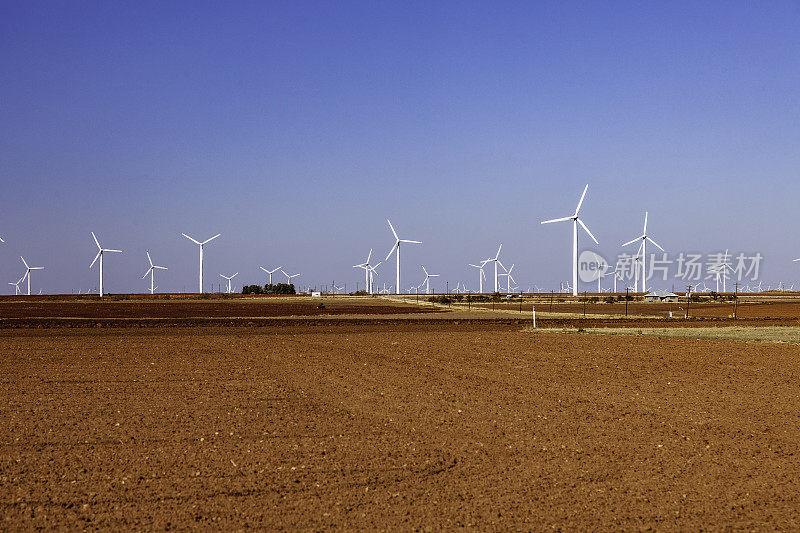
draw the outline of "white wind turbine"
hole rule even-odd
[[[654,245],[663,252],[664,250],[660,245],[647,235],[647,227],[648,213],[645,211],[644,226],[642,235],[622,245],[623,247],[641,241],[640,247],[641,253],[641,267],[642,293],[645,289],[646,275],[646,241],[650,241]]]
[[[20,293],[19,285],[25,278],[25,276],[21,277],[16,283],[12,282],[7,283],[10,285],[13,285],[15,288],[15,295],[19,295]]]
[[[517,282],[516,281],[511,274],[512,271],[515,265],[516,264],[512,264],[510,268],[506,270],[505,267],[500,262],[501,268],[502,266],[505,271],[506,272],[499,275],[502,276],[506,276],[507,280],[507,293],[511,293],[511,284],[512,280],[515,284]]]
[[[30,272],[33,270],[43,270],[45,267],[30,267],[21,255],[20,257],[26,269],[26,272],[21,281],[27,279],[27,294],[29,297],[31,293],[30,290]]]
[[[726,285],[727,273],[724,271],[729,270],[734,275],[736,271],[730,265],[728,261],[728,249],[726,249],[725,252],[724,260],[722,264],[723,272],[723,292],[727,292],[726,289]]]
[[[99,296],[102,297],[104,293],[103,290],[103,256],[104,252],[121,253],[123,252],[121,250],[111,249],[103,249],[99,243],[97,238],[93,232],[91,232],[93,238],[97,246],[98,250],[97,254],[89,266],[90,270],[99,258]]]
[[[150,256],[149,251],[146,251],[146,253],[150,267],[142,277],[142,280],[146,278],[149,273],[151,278],[150,283],[150,295],[154,294],[155,289],[154,280],[154,272],[156,269],[163,270],[169,269],[166,267],[154,265]]]
[[[230,276],[226,276],[222,274],[218,274],[222,277],[227,280],[227,291],[226,291],[229,295],[232,291],[231,286],[231,280],[238,275],[238,272]]]
[[[272,270],[268,270],[262,266],[258,267],[267,274],[268,274],[269,280],[268,284],[272,285],[272,274],[281,269],[283,267],[278,267]]]
[[[484,266],[488,260],[484,260],[478,265],[473,264],[469,264],[469,266],[479,269],[479,293],[483,293],[483,287],[482,282],[486,277],[484,271]]]
[[[379,262],[375,265],[368,265],[367,267],[369,272],[369,276],[368,280],[369,284],[369,293],[374,295],[374,277],[378,275],[376,270],[383,262]]]
[[[425,292],[426,290],[426,294],[430,294],[430,278],[433,277],[438,277],[441,275],[437,274],[429,274],[423,265],[422,268],[425,274],[425,278],[421,284],[420,285],[421,287],[422,283],[424,283],[426,287]]]
[[[599,244],[588,228],[579,217],[578,214],[588,189],[588,183],[585,188],[573,215],[571,216],[548,220],[541,222],[543,224],[572,220],[573,222],[573,263],[572,290],[573,296],[578,296],[578,223],[582,227],[595,243]]]
[[[388,218],[387,221],[395,238],[395,242],[385,260],[386,262],[392,254],[396,252],[396,283],[397,293],[400,293],[400,243],[418,244],[422,244],[422,241],[400,239]]]
[[[369,294],[374,294],[373,285],[373,275],[374,269],[377,265],[374,267],[370,265],[371,256],[373,249],[371,248],[369,252],[368,256],[365,262],[357,265],[353,265],[353,268],[360,268],[364,269],[365,273],[365,291]]]
[[[202,242],[198,241],[184,233],[182,235],[199,246],[199,293],[203,294],[203,249],[204,245],[220,236],[222,234],[218,234]]]
[[[292,274],[294,275],[289,275],[282,269],[280,270],[283,275],[287,277],[287,284],[291,284],[291,279],[300,275],[300,273]]]
[[[498,292],[499,288],[498,283],[498,271],[499,255],[502,248],[502,243],[501,243],[496,254],[495,258],[488,258],[481,263],[484,265],[489,262],[494,262],[494,292]]]

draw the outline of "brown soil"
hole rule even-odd
[[[783,301],[778,302],[764,301],[763,302],[738,304],[736,312],[739,318],[800,318],[800,301],[789,302]],[[671,309],[674,317],[683,316],[686,304],[684,300],[676,304],[635,302],[629,303],[627,312],[629,316],[644,316],[667,317]],[[726,318],[734,312],[734,306],[732,302],[720,303],[691,303],[689,309],[691,317],[705,317]],[[566,313],[582,315],[584,311],[584,305],[580,303],[554,303],[551,307],[547,301],[540,301],[535,304],[538,311],[560,313]],[[586,303],[585,310],[587,315],[601,314],[608,315],[625,315],[626,310],[624,302],[611,304],[599,303]],[[519,310],[519,302],[495,304],[494,309]],[[480,308],[491,309],[493,304],[481,303]],[[524,306],[530,310],[532,303],[525,301]]]
[[[308,298],[304,301],[287,302],[280,299],[262,299],[244,300],[240,299],[180,301],[140,300],[116,301],[0,301],[0,318],[67,318],[179,318],[202,317],[208,318],[231,317],[274,317],[364,314],[371,315],[386,315],[435,312],[433,308],[408,304],[403,304],[372,299],[358,303]],[[321,302],[325,307],[319,308]]]
[[[404,529],[469,527],[485,529],[796,529],[800,528],[800,427],[797,423],[798,347],[789,345],[518,331],[491,327],[382,330],[367,327],[274,329],[0,330],[4,398],[0,412],[0,502],[5,530],[41,528],[165,529],[170,527]]]

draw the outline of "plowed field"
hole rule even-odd
[[[800,403],[798,399],[799,355],[797,345],[519,331],[516,327],[385,330],[343,326],[306,332],[303,328],[156,328],[145,330],[0,330],[3,394],[0,412],[0,503],[3,530],[42,528],[158,529],[181,527],[236,529],[243,527],[381,529],[474,527],[484,529],[800,529]]]

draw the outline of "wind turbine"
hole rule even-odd
[[[231,280],[238,275],[238,272],[230,276],[226,276],[222,274],[218,274],[227,280],[227,293],[230,294],[231,292]]]
[[[728,249],[725,250],[724,262],[722,263],[723,275],[723,292],[727,292],[726,289],[726,284],[727,274],[725,271],[727,268],[733,275],[737,271],[731,267],[728,261]]]
[[[287,277],[287,284],[291,284],[291,279],[300,275],[300,273],[289,275],[282,269],[281,268],[281,273],[285,276]]]
[[[388,218],[387,221],[395,238],[395,243],[392,247],[385,260],[387,262],[389,258],[396,250],[396,283],[397,293],[400,293],[400,244],[403,243],[407,243],[422,244],[422,241],[400,239]]]
[[[43,270],[45,267],[30,267],[21,255],[20,257],[26,269],[26,273],[20,281],[27,279],[27,295],[30,296],[30,272],[33,270]]]
[[[483,293],[483,287],[482,283],[485,278],[484,267],[488,260],[484,260],[478,265],[473,264],[469,264],[469,266],[479,269],[479,293]]]
[[[268,270],[262,266],[258,267],[267,274],[268,274],[269,278],[269,284],[272,285],[272,274],[282,268],[280,266],[272,270]]]
[[[151,295],[154,294],[155,289],[154,282],[154,269],[165,270],[169,269],[166,267],[154,265],[150,256],[149,251],[146,251],[146,253],[150,267],[142,277],[142,280],[146,278],[148,274],[150,274],[151,280],[150,287],[150,291]]]
[[[19,285],[25,278],[25,276],[21,277],[16,283],[12,282],[7,283],[10,285],[13,285],[15,288],[15,295],[19,295],[20,293]]]
[[[222,234],[218,234],[202,242],[200,242],[184,233],[182,235],[196,244],[199,245],[199,293],[203,294],[203,247],[204,245],[220,236]]]
[[[512,264],[510,268],[506,270],[504,266],[503,266],[501,262],[500,264],[506,272],[502,274],[499,275],[508,277],[507,278],[507,293],[511,293],[511,282],[512,280],[515,284],[517,282],[516,281],[511,274],[512,271],[515,265],[516,264]]]
[[[429,281],[431,277],[438,277],[441,275],[437,274],[429,274],[423,265],[422,268],[425,273],[425,278],[421,284],[419,285],[421,286],[423,282],[426,286],[426,294],[430,294],[430,287],[429,285],[430,281]]]
[[[502,248],[502,243],[501,243],[496,254],[495,258],[488,258],[481,263],[484,265],[489,262],[494,262],[494,293],[498,292],[498,271],[499,255]]]
[[[645,212],[644,225],[642,235],[622,245],[624,247],[641,240],[640,250],[641,248],[641,270],[642,292],[644,292],[646,277],[646,241],[649,241],[663,252],[664,250],[660,245],[647,235],[647,228],[648,212]]]
[[[360,268],[364,269],[365,273],[365,291],[369,294],[373,294],[373,287],[372,272],[373,266],[372,268],[370,264],[371,256],[373,249],[371,248],[369,252],[368,256],[365,262],[357,265],[353,265],[353,268]]]
[[[90,270],[95,263],[99,258],[99,296],[102,297],[104,293],[103,290],[103,256],[104,252],[121,253],[123,252],[121,250],[111,249],[104,249],[101,247],[97,238],[93,232],[91,232],[93,238],[97,246],[98,250],[97,254],[89,266]]]
[[[573,263],[572,290],[573,296],[578,296],[578,224],[582,227],[595,243],[599,244],[588,228],[579,217],[578,214],[588,189],[588,183],[583,192],[573,215],[571,216],[548,220],[541,222],[541,224],[545,224],[570,220],[573,220]]]
[[[369,286],[369,293],[374,295],[374,276],[377,276],[377,270],[376,272],[377,267],[383,263],[379,262],[375,265],[367,265],[369,272],[369,276],[368,280]]]

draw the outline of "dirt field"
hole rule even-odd
[[[143,529],[179,527],[400,529],[469,527],[487,529],[800,529],[800,428],[797,407],[798,350],[797,345],[521,331],[517,328],[428,328],[420,326],[391,331],[363,327],[234,329],[1,330],[0,339],[4,393],[0,411],[0,504],[4,529],[61,528]]]
[[[765,301],[740,303],[737,307],[737,316],[742,319],[749,318],[800,318],[800,300],[794,301]],[[660,303],[630,302],[627,311],[629,316],[668,317],[670,309],[674,316],[684,316],[685,310],[685,301],[670,304]],[[705,317],[726,318],[734,312],[734,303],[691,303],[689,310],[692,317]],[[545,314],[551,312],[582,316],[584,311],[584,305],[579,303],[554,303],[551,307],[547,301],[541,301],[536,303],[537,311]],[[625,304],[621,302],[612,304],[598,303],[587,303],[585,307],[586,315],[610,315],[617,316],[624,315],[626,311]],[[514,311],[519,309],[519,303],[509,303],[495,304],[494,309],[499,310],[503,309]],[[492,304],[481,303],[477,307],[491,310]],[[533,304],[527,301],[523,304],[528,308]]]
[[[286,298],[183,300],[131,299],[127,301],[92,301],[68,300],[56,301],[50,300],[26,301],[0,300],[0,318],[24,318],[37,317],[60,318],[70,317],[81,318],[104,318],[108,317],[135,318],[246,317],[278,317],[364,314],[371,315],[422,313],[436,311],[429,307],[398,303],[376,298],[353,298],[317,299],[296,297]],[[325,307],[319,308],[321,302]]]

